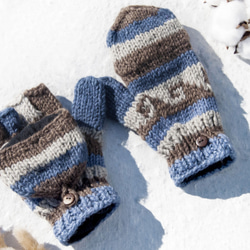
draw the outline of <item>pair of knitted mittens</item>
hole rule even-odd
[[[107,43],[113,53],[115,70],[123,79],[125,86],[110,77],[97,78],[89,77],[81,79],[76,86],[72,110],[73,117],[61,105],[45,86],[41,85],[24,93],[18,102],[0,113],[0,176],[3,181],[26,200],[33,210],[51,222],[56,236],[64,244],[69,244],[88,234],[115,206],[118,200],[115,191],[109,186],[101,148],[102,129],[105,115],[118,121],[138,134],[154,149],[167,160],[171,177],[177,186],[183,185],[192,179],[211,171],[225,166],[234,159],[234,154],[228,138],[224,134],[215,99],[204,68],[192,50],[187,33],[171,11],[154,7],[140,6],[130,6],[121,10],[108,35]]]
[[[82,238],[94,229],[116,206],[118,198],[114,190],[107,182],[107,176],[102,153],[102,130],[105,113],[104,87],[94,88],[90,81],[88,86],[79,81],[75,89],[75,96],[72,109],[73,117],[60,103],[51,93],[46,86],[42,84],[35,88],[25,91],[18,102],[0,113],[0,142],[1,146],[0,155],[0,176],[1,180],[24,199],[33,210],[51,223],[56,236],[63,244],[67,245]]]

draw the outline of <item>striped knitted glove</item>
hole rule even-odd
[[[87,147],[85,138],[73,118],[66,109],[60,109],[61,105],[57,99],[52,95],[45,85],[40,85],[33,89],[26,91],[19,102],[15,103],[14,108],[9,108],[0,113],[0,122],[5,121],[9,121],[3,124],[4,137],[6,142],[0,151],[0,178],[17,193],[22,196],[34,211],[46,219],[52,224],[55,235],[63,244],[67,245],[83,237],[93,230],[106,215],[114,206],[112,201],[116,199],[116,195],[102,190],[103,186],[100,182],[86,179],[86,163],[88,159]],[[29,124],[32,120],[37,122]],[[22,127],[24,123],[27,127]],[[29,93],[28,97],[25,93]]]
[[[215,99],[204,68],[192,50],[187,32],[183,28],[172,12],[167,9],[145,6],[130,6],[121,10],[107,36],[107,44],[113,55],[115,71],[125,83],[125,87],[112,78],[103,78],[99,79],[106,87],[107,115],[111,118],[115,119],[141,136],[151,147],[159,152],[168,162],[170,174],[176,185],[179,186],[207,172],[224,166],[235,157],[228,138],[224,135],[220,116],[216,104]]]

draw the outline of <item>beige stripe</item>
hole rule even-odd
[[[134,39],[130,40],[128,40],[125,42],[112,45],[111,50],[113,54],[114,60],[119,60],[137,50],[152,44],[177,32],[182,29],[182,27],[178,20],[176,18],[174,19],[169,20],[162,25],[155,28],[147,32],[136,35]]]
[[[4,183],[8,185],[12,185],[16,182],[19,181],[21,176],[25,175],[38,167],[44,166],[53,160],[57,158],[66,153],[66,151],[77,145],[79,143],[83,143],[84,139],[78,127],[58,139],[45,149],[39,154],[32,157],[16,163],[0,171],[0,176]]]
[[[111,28],[111,30],[116,31],[123,29],[134,22],[134,21],[138,21],[143,20],[151,16],[156,16],[159,9],[153,6],[127,6],[129,7],[122,8],[115,21]]]
[[[35,108],[30,102],[28,98],[23,95],[21,95],[20,98],[20,100],[15,103],[16,104],[11,105],[17,112],[20,115],[25,119],[27,123],[32,123],[39,119],[43,116],[42,112],[36,109]]]
[[[163,140],[162,140],[157,148],[157,151],[161,154],[167,157],[170,155],[171,151],[175,151],[175,146],[176,144],[180,144],[184,141],[184,137],[192,136],[195,134],[200,134],[201,131],[215,127],[222,127],[221,120],[219,113],[211,110],[205,113],[200,116],[197,116],[191,120],[184,124],[179,123],[175,123],[170,129],[167,133]]]
[[[126,115],[124,118],[124,125],[136,131],[136,130],[140,129],[141,126],[145,126],[152,118],[156,117],[158,112],[149,100],[144,102],[145,109],[147,107],[149,111],[146,118],[144,113],[137,112],[137,106],[146,95],[159,100],[170,106],[177,106],[181,101],[185,100],[186,97],[181,86],[174,91],[179,94],[175,97],[171,91],[171,88],[180,83],[191,86],[195,86],[200,87],[209,92],[212,92],[211,86],[206,81],[206,79],[202,71],[203,67],[200,62],[191,67],[187,67],[183,72],[176,76],[160,84],[152,89],[148,90],[138,94],[135,98],[135,100],[132,105],[126,113]]]

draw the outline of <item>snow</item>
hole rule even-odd
[[[206,3],[214,7],[219,6],[222,1],[223,0],[207,0],[203,2]]]
[[[247,38],[247,39],[239,43],[237,51],[239,52],[241,56],[247,59],[249,59],[250,57],[250,38]]]
[[[249,130],[250,116],[250,90],[249,86],[250,72],[250,61],[230,53],[223,44],[215,42],[208,34],[209,19],[216,8],[209,8],[203,1],[191,0],[180,1],[162,0],[111,0],[107,1],[67,0],[7,0],[0,3],[0,107],[3,108],[24,90],[35,86],[42,82],[68,107],[73,99],[74,86],[80,78],[90,75],[98,77],[109,75],[120,80],[114,72],[111,56],[105,42],[108,31],[122,6],[144,4],[167,8],[173,11],[190,35],[192,47],[206,69],[217,100],[225,131],[231,140],[237,154],[237,160],[227,168],[214,174],[190,183],[184,188],[177,188],[169,176],[167,163],[133,132],[110,120],[106,121],[104,135],[104,155],[110,182],[119,194],[122,202],[116,211],[87,237],[69,247],[63,246],[55,239],[50,224],[32,213],[19,197],[0,182],[1,198],[0,227],[5,231],[18,227],[26,229],[41,243],[46,243],[46,248],[54,250],[60,249],[123,250],[146,249],[174,250],[178,249],[193,250],[233,250],[237,249],[246,250],[250,249],[250,134]],[[12,237],[8,237],[8,242],[12,241]]]
[[[231,2],[223,2],[216,8],[213,11],[211,19],[211,35],[213,39],[219,42],[223,43],[228,46],[235,46],[239,42],[243,35],[245,31],[244,27],[236,28],[239,24],[247,19],[246,6],[244,2],[238,1],[233,1]],[[209,25],[209,20],[208,23]]]

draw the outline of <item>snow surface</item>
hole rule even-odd
[[[213,10],[201,0],[121,0],[73,0],[0,0],[0,107],[4,108],[13,98],[26,89],[33,87],[42,82],[69,107],[72,100],[74,86],[81,77],[92,75],[97,77],[108,75],[118,78],[114,71],[110,54],[105,43],[107,33],[121,8],[131,4],[136,5],[142,4],[158,6],[172,10],[189,33],[194,50],[206,69],[214,91],[226,133],[231,139],[237,154],[237,160],[229,167],[210,176],[192,182],[184,188],[176,188],[169,176],[167,163],[143,141],[135,134],[118,124],[109,120],[105,123],[104,154],[110,181],[119,194],[121,201],[119,208],[92,233],[79,242],[67,247],[61,245],[56,239],[48,222],[33,214],[17,195],[0,182],[1,197],[0,226],[5,232],[15,227],[25,228],[41,243],[46,243],[47,249],[131,250],[136,249],[151,250],[155,249],[168,250],[218,250],[245,250],[250,249],[250,137],[249,129],[250,115],[250,60],[243,59],[226,50],[224,45],[214,42],[207,34],[209,18]],[[7,240],[15,245],[12,237],[8,234]]]
[[[211,24],[208,22],[211,26],[211,35],[214,40],[221,42],[228,46],[233,46],[237,45],[242,37],[246,30],[242,27],[236,28],[241,22],[248,20],[245,3],[240,1],[233,1],[231,2],[224,2],[220,4],[217,8],[214,8],[213,13],[211,18],[212,20]]]

